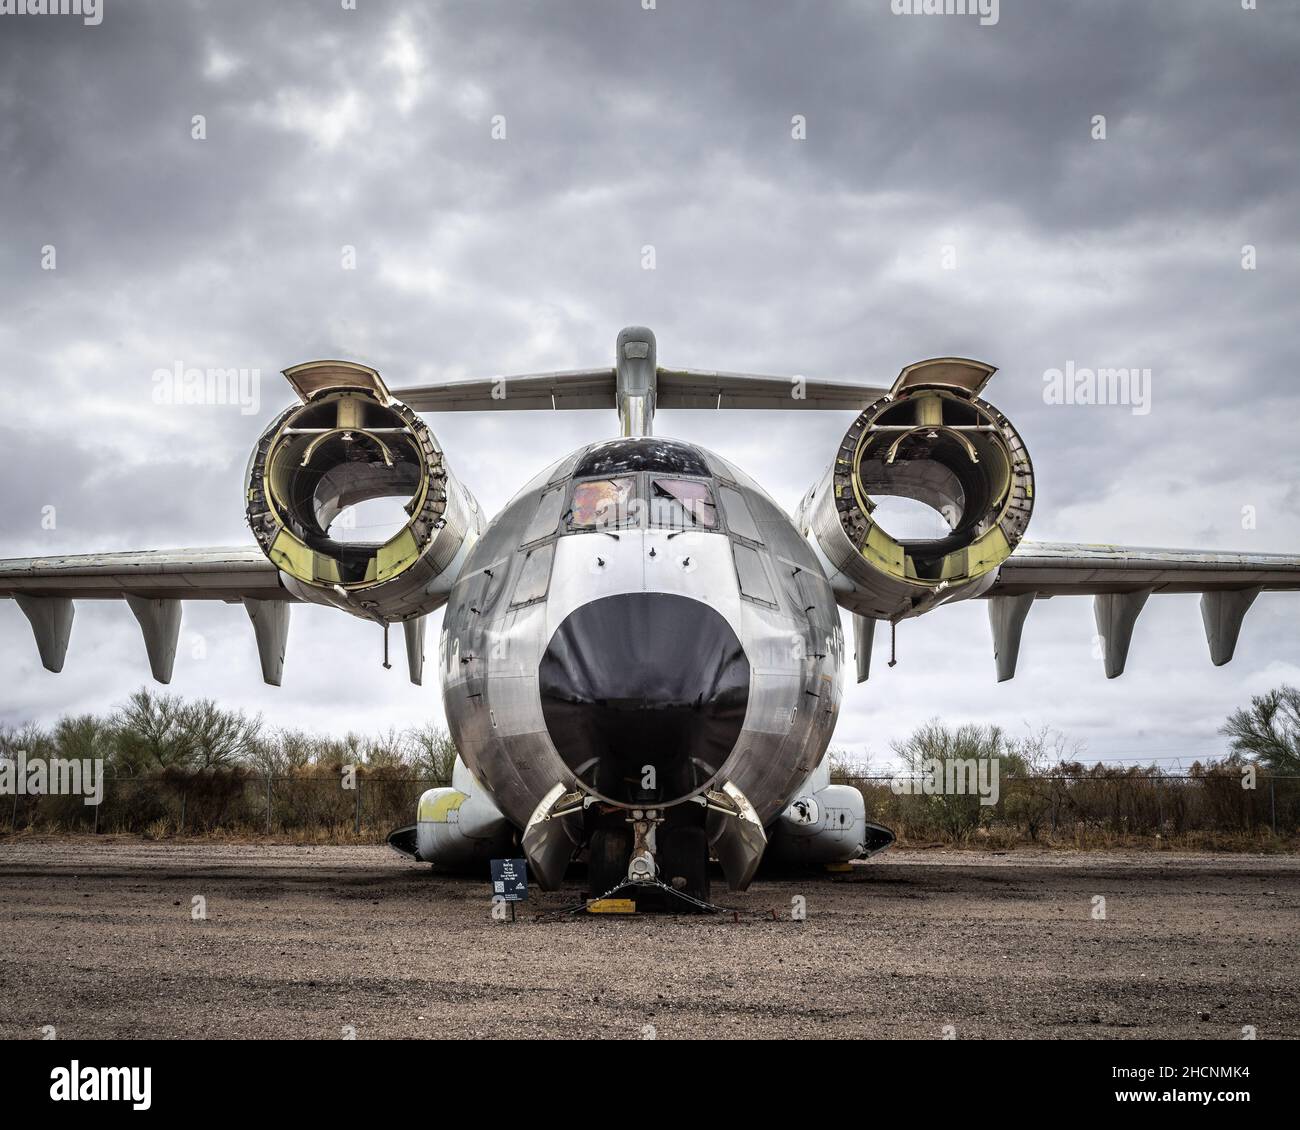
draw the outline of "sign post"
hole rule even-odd
[[[509,903],[512,923],[516,920],[515,903],[528,900],[526,859],[492,859],[490,863],[493,899]]]

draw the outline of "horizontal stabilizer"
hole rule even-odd
[[[886,393],[884,388],[847,382],[832,382],[793,377],[780,377],[686,369],[671,370],[659,368],[657,404],[662,409],[747,409],[859,411]]]
[[[656,405],[662,409],[750,409],[858,411],[883,395],[887,389],[848,382],[834,382],[701,370],[656,368]],[[613,409],[616,405],[615,369],[611,368],[488,378],[394,389],[393,396],[413,409],[420,412]]]
[[[655,335],[644,326],[629,326],[617,336],[614,366],[456,381],[394,389],[390,394],[417,412],[592,409],[619,408],[626,435],[650,434],[655,409],[745,409],[858,411],[887,394],[888,389],[872,385],[708,370],[659,367]],[[946,358],[940,367],[959,384],[987,380],[987,374],[967,371],[975,363]]]
[[[426,412],[585,409],[615,408],[615,370],[611,367],[514,376],[502,376],[396,389],[392,395],[415,411]]]

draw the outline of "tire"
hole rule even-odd
[[[626,878],[632,844],[630,831],[618,828],[598,828],[591,835],[587,849],[588,863],[588,889],[590,898],[600,898]]]
[[[709,853],[706,833],[702,827],[683,826],[665,829],[662,834],[662,845],[660,852],[661,877],[665,883],[695,898],[710,901]]]

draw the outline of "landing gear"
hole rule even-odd
[[[710,891],[708,840],[704,828],[690,825],[664,826],[659,835],[659,859],[661,880],[676,890],[705,902],[709,901]]]
[[[632,833],[626,826],[597,827],[591,834],[587,848],[588,866],[588,889],[591,898],[599,898],[627,879],[627,872],[632,849]]]
[[[702,808],[681,806],[666,813],[662,810],[630,810],[631,819],[622,813],[605,814],[608,821],[591,829],[587,849],[589,898],[600,898],[621,887],[620,897],[631,898],[651,908],[673,909],[683,901],[673,899],[672,892],[707,904],[710,895],[709,850]]]

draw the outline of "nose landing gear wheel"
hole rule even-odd
[[[664,883],[693,897],[708,902],[710,894],[710,882],[708,868],[709,855],[707,838],[704,828],[687,826],[665,828],[661,831],[659,853],[660,877]]]
[[[623,828],[599,828],[592,832],[588,846],[588,890],[591,898],[600,898],[626,878],[632,847],[631,831]]]

